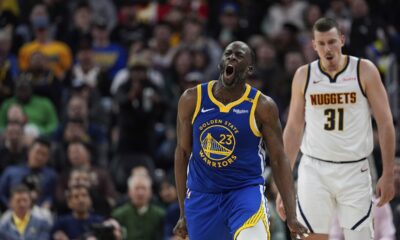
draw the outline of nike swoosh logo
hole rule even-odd
[[[203,108],[202,107],[201,112],[204,113],[214,110],[214,108],[205,109]]]
[[[364,169],[361,169],[361,172],[364,172],[368,170],[368,168]]]
[[[323,80],[318,80],[320,81],[313,81],[314,84],[316,84],[322,81]]]

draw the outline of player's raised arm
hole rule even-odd
[[[189,159],[192,149],[192,123],[191,123],[196,104],[196,95],[197,91],[196,88],[192,88],[185,91],[181,97],[178,104],[177,129],[177,146],[175,152],[175,176],[180,212],[180,218],[174,230],[175,234],[185,238],[187,235],[186,223],[184,209],[184,200],[186,192],[187,170],[188,163]]]
[[[293,236],[304,236],[308,231],[302,224],[297,221],[295,202],[295,193],[293,180],[290,165],[285,155],[283,147],[282,132],[281,123],[280,125],[278,110],[275,103],[271,98],[261,95],[256,110],[256,118],[261,128],[261,131],[269,153],[272,171],[275,182],[281,194],[283,202],[285,207],[287,219],[287,224]]]
[[[377,206],[381,206],[390,201],[394,196],[394,174],[395,142],[395,133],[392,116],[386,92],[377,69],[373,63],[368,60],[361,60],[359,72],[360,72],[360,79],[369,102],[372,109],[372,112],[377,124],[379,140],[383,165],[383,173],[377,184],[376,191],[376,195],[381,198]]]

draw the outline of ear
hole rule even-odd
[[[222,63],[220,62],[217,66],[219,71],[220,70],[222,69]]]
[[[316,46],[315,40],[313,38],[312,42],[312,46],[315,51],[317,51]]]
[[[342,34],[341,33],[340,38],[342,46],[342,48],[345,44],[345,36],[346,35]]]

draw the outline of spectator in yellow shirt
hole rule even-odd
[[[31,23],[34,30],[35,39],[31,42],[27,43],[23,45],[19,52],[19,63],[21,71],[26,71],[29,66],[29,60],[32,54],[39,51],[48,57],[50,64],[50,68],[59,79],[63,79],[66,71],[71,67],[72,61],[72,56],[70,48],[64,43],[50,39],[49,34],[49,27],[50,23],[47,13],[45,15],[41,15],[35,16],[31,18]],[[39,8],[44,7],[43,5],[36,5],[35,8]]]

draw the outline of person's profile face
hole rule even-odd
[[[329,65],[333,63],[338,62],[342,47],[343,47],[345,42],[344,35],[339,32],[337,28],[332,28],[328,31],[324,32],[314,31],[314,37],[312,42],[315,51],[317,52],[320,59],[325,62],[328,62]]]

